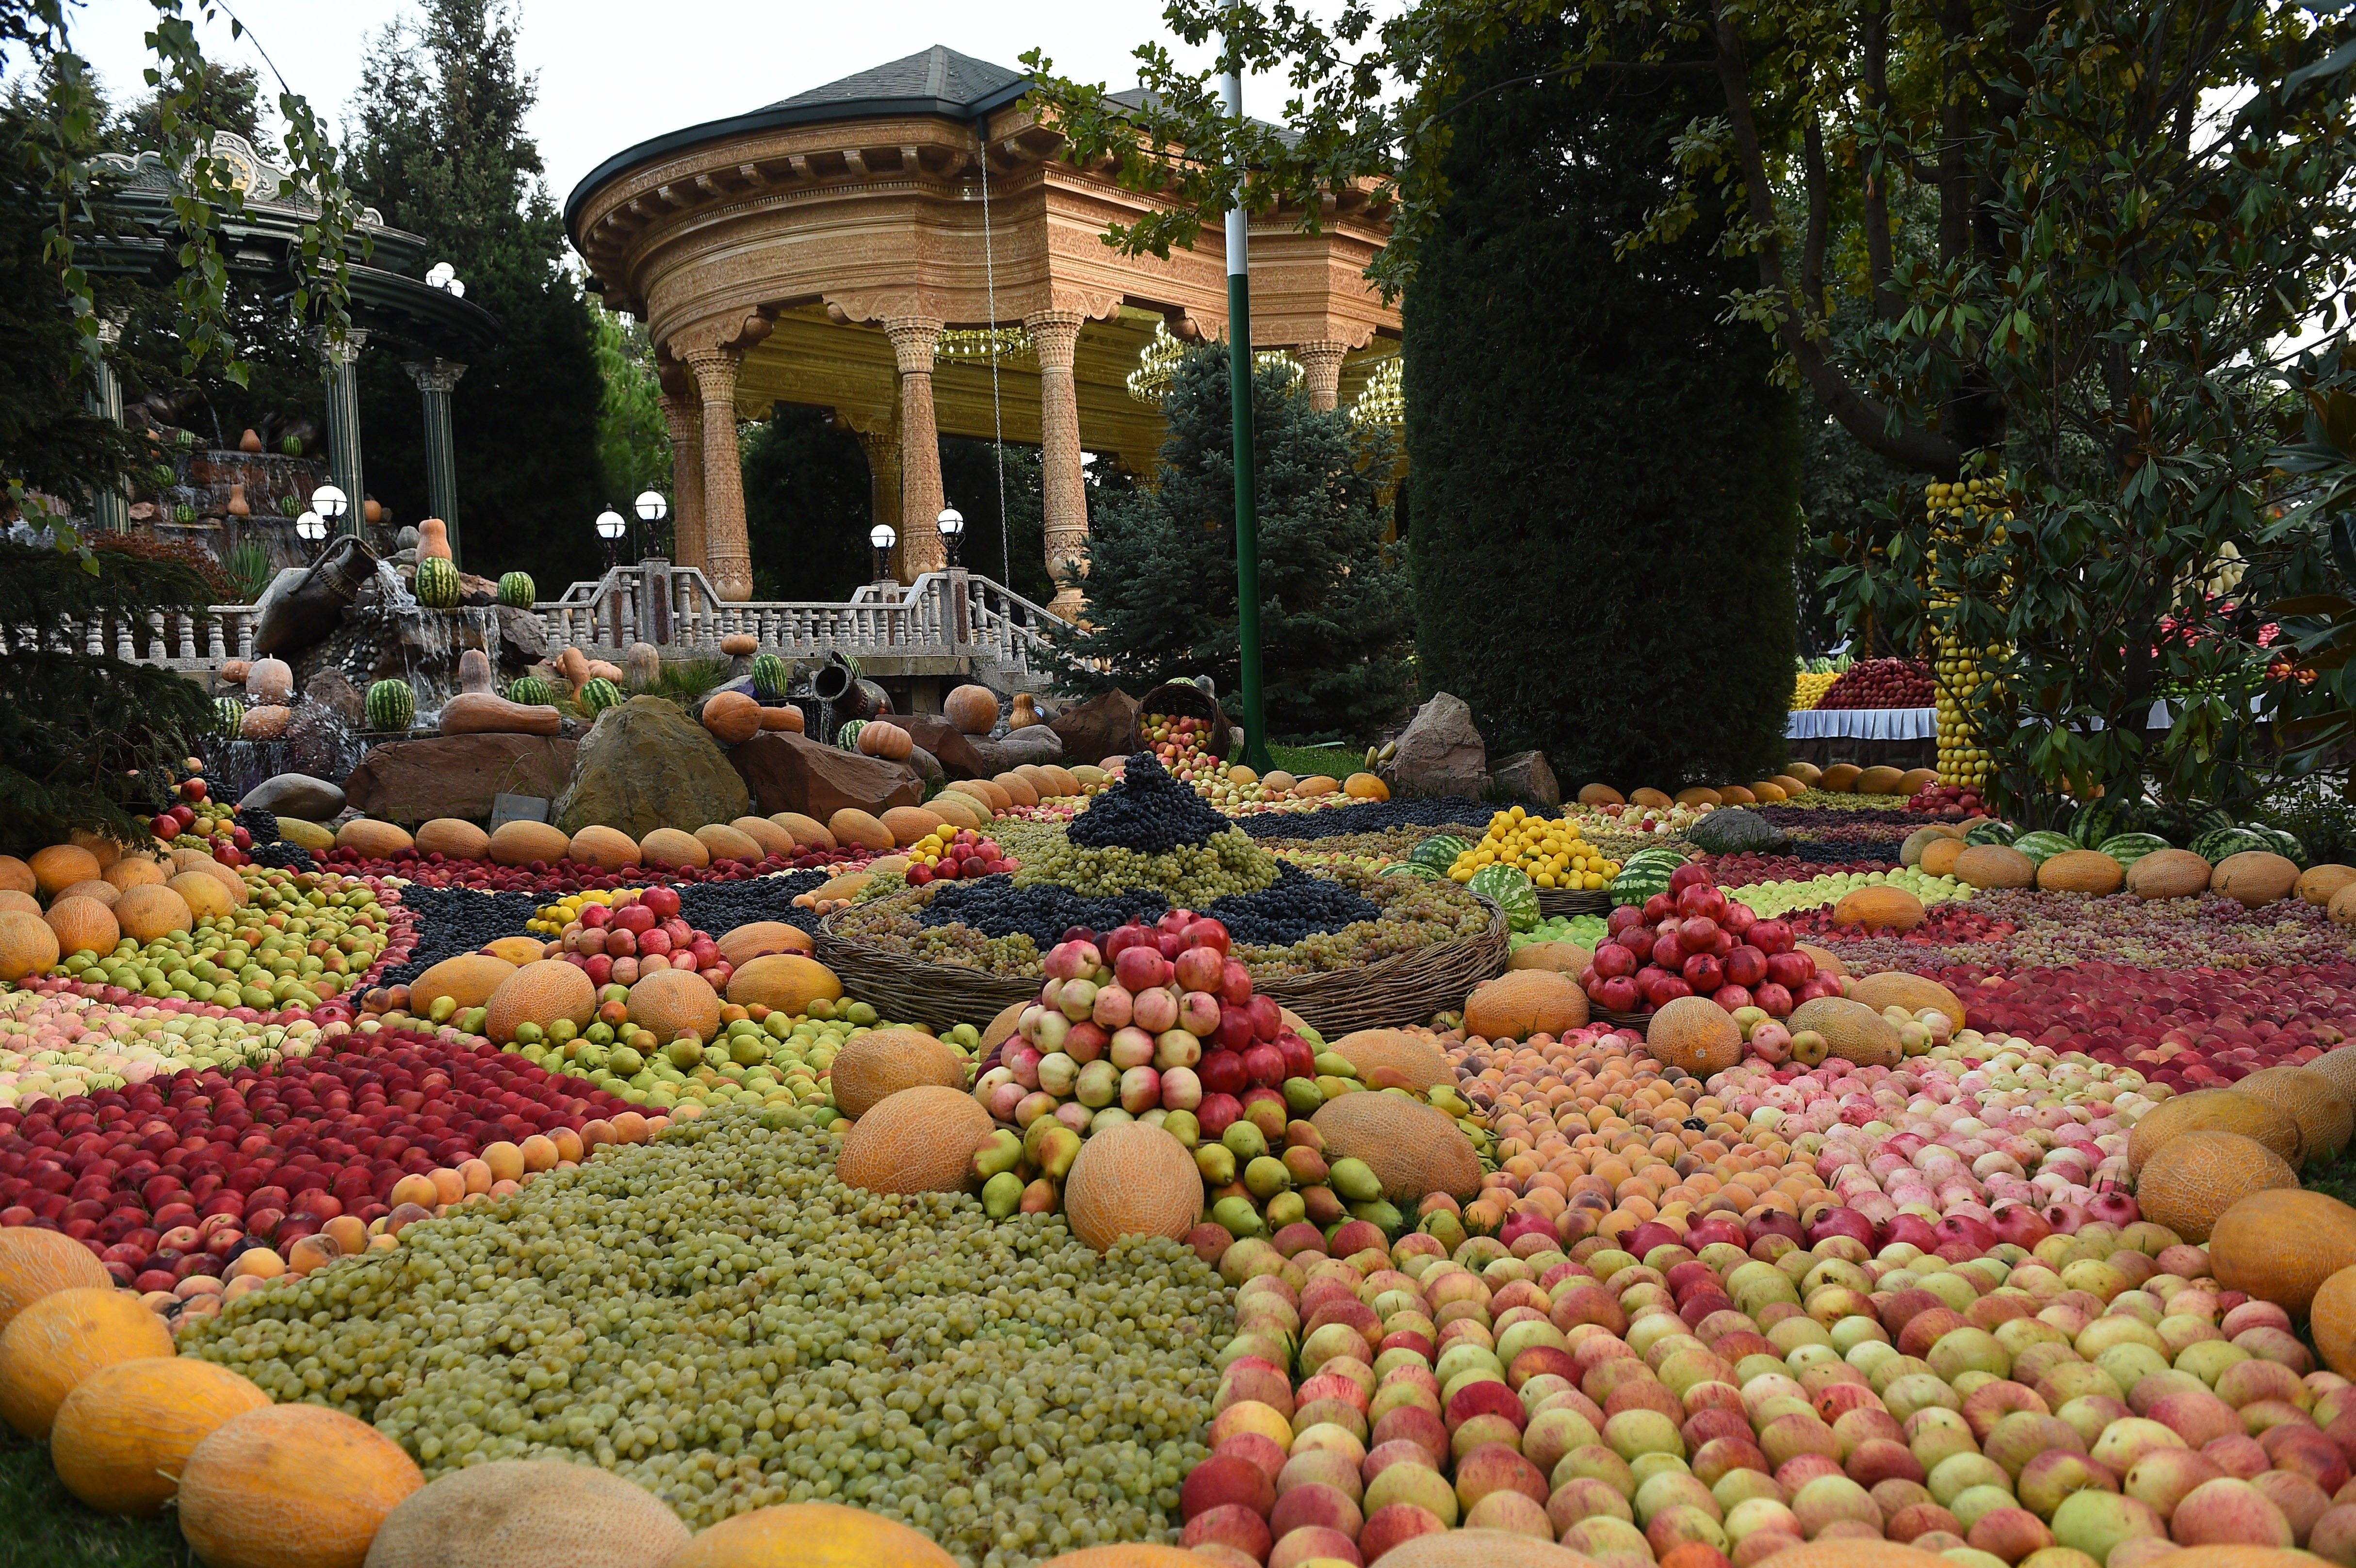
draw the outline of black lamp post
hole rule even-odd
[[[871,531],[871,542],[875,553],[875,580],[879,582],[892,580],[889,563],[889,556],[897,540],[896,530],[888,524],[876,524]]]
[[[965,521],[961,513],[951,506],[943,509],[937,516],[937,525],[944,545],[946,563],[950,566],[958,565]]]

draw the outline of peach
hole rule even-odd
[[[1279,1501],[1294,1488],[1311,1485],[1326,1486],[1348,1498],[1355,1504],[1363,1498],[1364,1485],[1358,1466],[1345,1455],[1328,1450],[1295,1454],[1287,1459],[1274,1484]]]
[[[1355,1541],[1365,1521],[1357,1501],[1341,1489],[1319,1482],[1296,1487],[1278,1499],[1268,1519],[1272,1531],[1280,1540],[1298,1529],[1312,1528],[1335,1532]]]
[[[1451,1523],[1427,1509],[1410,1503],[1396,1502],[1369,1512],[1356,1543],[1365,1561],[1371,1563],[1391,1550],[1419,1536],[1448,1531]]]
[[[1247,1553],[1255,1563],[1266,1562],[1273,1541],[1267,1523],[1261,1515],[1240,1504],[1226,1504],[1189,1518],[1182,1534],[1181,1546],[1189,1550],[1207,1544],[1227,1547]]]
[[[1313,1561],[1323,1563],[1338,1562],[1357,1568],[1363,1568],[1365,1560],[1354,1541],[1333,1531],[1320,1528],[1302,1528],[1278,1538],[1269,1556],[1268,1568],[1298,1568],[1299,1564]]]
[[[1247,1508],[1258,1516],[1266,1517],[1276,1500],[1272,1479],[1258,1465],[1230,1454],[1215,1453],[1188,1472],[1181,1490],[1181,1515],[1187,1521],[1215,1509],[1232,1505]]]
[[[2206,1455],[2184,1449],[2158,1449],[2145,1454],[2120,1477],[2123,1493],[2147,1504],[2163,1520],[2170,1519],[2181,1499],[2203,1483],[2224,1477],[2227,1472]]]
[[[2296,1543],[2292,1528],[2282,1510],[2251,1482],[2222,1477],[2198,1487],[2181,1499],[2170,1522],[2170,1535],[2180,1545],[2248,1544],[2289,1549]]]

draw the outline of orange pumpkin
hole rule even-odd
[[[799,734],[805,732],[805,719],[799,708],[793,705],[786,705],[764,707],[760,709],[762,730],[771,731],[781,731]]]
[[[873,720],[862,727],[857,739],[858,750],[867,755],[891,761],[905,761],[913,750],[913,738],[905,729],[884,720]]]
[[[705,699],[701,714],[703,725],[723,746],[734,746],[748,739],[762,729],[762,711],[757,702],[748,695],[735,691],[720,691]]]
[[[954,688],[943,702],[943,713],[962,733],[986,735],[994,729],[1000,717],[999,702],[995,695],[983,687],[969,684]]]

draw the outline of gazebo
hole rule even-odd
[[[1063,162],[1064,139],[1022,106],[1029,77],[938,46],[746,113],[691,126],[618,153],[586,176],[566,201],[567,228],[607,306],[644,318],[657,345],[674,461],[676,554],[730,600],[749,599],[752,581],[735,425],[781,401],[825,408],[862,440],[873,475],[876,518],[897,528],[905,576],[942,564],[940,434],[1039,443],[1043,453],[1047,566],[1058,578],[1087,566],[1086,452],[1108,453],[1146,472],[1163,428],[1158,406],[1131,396],[1127,383],[1159,326],[1189,342],[1226,331],[1224,237],[1215,229],[1168,260],[1123,256],[1099,240],[1108,224],[1150,210],[1153,197],[1119,187],[1111,168]],[[1253,347],[1290,351],[1317,407],[1331,408],[1396,349],[1399,320],[1362,275],[1388,233],[1384,214],[1363,197],[1330,202],[1312,234],[1287,210],[1255,222],[1251,231]],[[1055,607],[1069,615],[1080,596],[1067,586]]]

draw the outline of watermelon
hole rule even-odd
[[[1973,845],[2013,845],[2017,830],[2009,824],[1993,819],[1974,827],[1965,834],[1965,843]]]
[[[536,601],[536,584],[529,574],[519,571],[507,572],[498,580],[498,592],[499,603],[512,608],[530,609]]]
[[[1687,863],[1687,857],[1678,851],[1657,846],[1648,846],[1631,852],[1622,862],[1623,867],[1644,863],[1657,863],[1665,866],[1673,873],[1676,869]]]
[[[2140,832],[2117,835],[2095,846],[2101,853],[2108,856],[2124,867],[2131,866],[2135,861],[2152,852],[2169,848],[2167,842],[2157,835]]]
[[[843,724],[838,731],[835,742],[839,749],[850,752],[856,752],[858,735],[864,727],[866,720],[851,720]]]
[[[1499,906],[1514,930],[1527,930],[1535,927],[1540,917],[1536,888],[1526,874],[1515,868],[1493,863],[1475,873],[1467,885],[1470,891],[1487,898]]]
[[[233,737],[241,732],[245,709],[243,704],[238,698],[223,696],[215,700],[212,714],[214,728],[218,733]]]
[[[555,690],[549,681],[542,677],[528,676],[518,678],[509,684],[507,693],[509,701],[525,706],[541,706],[552,704],[555,699]]]
[[[2277,852],[2304,869],[2308,865],[2308,859],[2303,845],[2295,836],[2283,829],[2261,826],[2254,826],[2245,831],[2254,832],[2270,840]]]
[[[370,729],[379,731],[407,731],[414,722],[415,703],[413,691],[404,679],[386,679],[375,682],[369,688],[366,698],[366,720]]]
[[[414,592],[418,603],[423,607],[438,610],[452,610],[458,606],[462,590],[459,574],[454,564],[446,558],[426,557],[417,561]]]
[[[2070,838],[2060,833],[2050,831],[2040,831],[2021,835],[2011,846],[2040,866],[2046,859],[2077,847]]]
[[[1615,904],[1643,904],[1654,894],[1667,891],[1675,867],[1656,859],[1632,858],[1611,884],[1609,891]]]
[[[1391,863],[1380,869],[1378,874],[1385,877],[1403,875],[1426,880],[1439,880],[1443,874],[1430,866],[1409,860]]]
[[[2086,804],[2078,811],[2070,826],[2069,837],[2078,848],[2094,848],[2106,839],[2136,830],[2137,815],[2132,803],[2122,796],[2105,796]]]
[[[777,655],[764,653],[753,659],[751,673],[755,696],[763,699],[776,699],[785,696],[789,676],[788,667]]]
[[[616,706],[624,700],[623,694],[614,682],[605,677],[598,677],[586,682],[578,694],[579,704],[594,713],[601,713],[606,709]]]
[[[2214,865],[2234,854],[2250,851],[2280,852],[2278,845],[2258,832],[2238,827],[2205,833],[2195,838],[2190,848]]]
[[[2190,824],[2190,833],[2196,837],[2214,832],[2229,831],[2238,826],[2230,813],[2222,808],[2213,807],[2199,813],[2193,816]]]
[[[1443,873],[1447,872],[1460,856],[1471,849],[1472,844],[1462,837],[1452,835],[1435,835],[1419,842],[1409,851],[1408,860]]]

